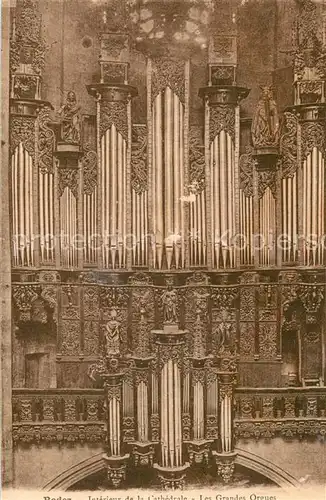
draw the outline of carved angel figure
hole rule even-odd
[[[280,126],[278,113],[276,103],[273,97],[273,91],[271,86],[261,87],[262,92],[260,100],[259,100],[253,120],[251,129],[253,146],[256,147],[273,146],[277,146],[279,139]]]
[[[178,323],[177,322],[177,295],[175,291],[170,287],[163,293],[162,300],[163,304],[164,320],[165,323],[174,324]]]
[[[116,354],[119,354],[120,350],[120,323],[117,319],[117,312],[114,308],[111,311],[111,318],[108,322],[105,327],[106,332],[105,330],[106,355],[109,356]]]
[[[62,140],[72,144],[78,144],[80,141],[80,107],[77,103],[76,95],[74,91],[70,91],[67,95],[66,102],[60,109],[58,113],[61,121],[62,127]]]

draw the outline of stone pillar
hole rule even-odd
[[[2,20],[2,43],[1,58],[2,75],[1,79],[2,95],[1,117],[2,125],[2,139],[1,143],[2,155],[1,177],[0,230],[2,237],[2,242],[0,285],[1,294],[0,309],[1,362],[2,372],[2,389],[1,393],[2,409],[2,483],[4,487],[12,486],[13,474],[12,426],[12,408],[11,404],[12,390],[12,368],[11,364],[12,354],[11,337],[12,333],[11,312],[11,267],[10,236],[9,190],[9,79],[9,41],[10,19],[10,0],[2,4],[1,12]]]

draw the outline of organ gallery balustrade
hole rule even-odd
[[[103,444],[106,436],[106,421],[103,390],[89,389],[82,390],[70,389],[57,389],[42,391],[35,389],[13,389],[13,428],[15,444],[50,443],[63,443],[74,442]],[[326,433],[326,387],[302,388],[280,388],[264,389],[239,387],[235,390],[234,413],[234,425],[236,442],[241,439],[272,439],[277,437],[290,438],[323,438]],[[214,438],[205,442],[204,449],[198,450],[208,458],[214,445]],[[190,457],[198,453],[195,440],[187,449]],[[128,439],[132,453],[138,454],[136,439]],[[147,447],[152,443],[156,448],[158,440],[148,439]],[[185,444],[190,440],[184,435]],[[185,432],[184,421],[182,431]]]

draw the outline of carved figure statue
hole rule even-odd
[[[71,91],[67,94],[66,102],[60,109],[58,113],[61,121],[62,127],[62,140],[69,143],[76,144],[80,143],[80,106],[77,105],[77,101],[75,92]]]
[[[117,312],[114,308],[111,311],[111,318],[108,322],[105,327],[106,331],[105,333],[106,351],[106,355],[109,356],[116,354],[119,354],[120,350],[120,323],[117,319]]]
[[[276,103],[273,97],[273,91],[271,86],[261,87],[262,92],[260,100],[259,100],[253,120],[251,129],[253,146],[256,147],[273,146],[277,146],[279,139],[280,129],[279,118]]]
[[[231,335],[231,324],[229,323],[221,322],[218,326],[215,333],[215,339],[217,352],[223,352],[225,348],[225,347],[230,345]]]
[[[164,321],[165,323],[176,324],[177,322],[177,295],[175,291],[172,287],[168,287],[168,289],[164,292],[162,297],[164,317]]]

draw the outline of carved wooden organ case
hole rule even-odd
[[[241,145],[241,103],[250,90],[237,84],[236,36],[232,33],[211,37],[207,51],[207,85],[198,90],[203,100],[203,127],[191,123],[190,91],[192,70],[191,57],[180,58],[175,54],[147,54],[146,123],[138,124],[131,108],[138,91],[129,80],[130,40],[126,33],[106,33],[101,36],[100,81],[87,86],[96,103],[96,116],[56,123],[51,104],[42,100],[42,64],[45,51],[36,1],[20,0],[17,5],[11,43],[11,187],[13,294],[15,325],[15,385],[46,388],[91,386],[102,387],[105,400],[108,476],[113,486],[120,486],[128,464],[155,466],[164,487],[182,487],[189,465],[216,461],[218,472],[227,483],[234,469],[234,390],[237,379],[244,385],[254,383],[253,371],[266,378],[265,386],[316,384],[324,377],[325,351],[324,325],[325,255],[323,241],[325,230],[325,79],[324,68],[307,68],[304,56],[314,40],[314,30],[303,36],[305,27],[297,26],[299,36],[295,54],[295,101],[285,112],[279,142]],[[24,357],[47,356],[38,378],[29,381],[24,369]],[[285,234],[290,243],[280,249],[275,240]],[[317,241],[303,243],[302,237],[314,233]],[[254,245],[256,234],[264,235],[263,245]],[[273,375],[266,375],[271,362]]]

